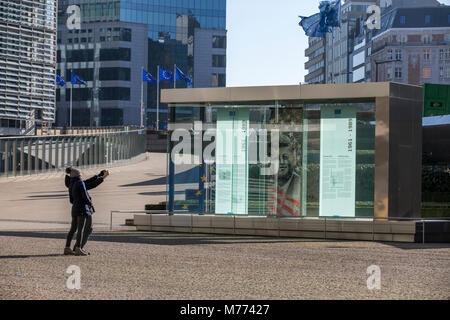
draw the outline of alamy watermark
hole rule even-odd
[[[366,14],[370,14],[365,24],[369,30],[373,30],[377,29],[377,30],[381,29],[381,8],[376,5],[372,5],[367,8]]]
[[[258,164],[262,165],[260,169],[260,175],[277,175],[279,168],[280,140],[280,129],[260,129],[252,128],[230,129],[219,130],[212,128],[202,131],[202,123],[197,121],[194,125],[194,130],[183,128],[178,128],[173,131],[170,136],[170,140],[175,143],[171,151],[171,160],[176,165],[192,165],[204,163],[209,164],[231,165]],[[217,145],[222,149],[217,151]],[[270,135],[270,144],[268,142]]]
[[[72,5],[67,8],[66,12],[69,16],[66,22],[66,25],[69,30],[77,30],[81,29],[81,10],[79,6],[77,5]]]
[[[71,275],[68,278],[66,282],[66,287],[70,290],[80,290],[81,288],[81,271],[80,267],[75,265],[72,265],[67,268],[66,273]]]
[[[367,283],[367,288],[370,290],[380,290],[381,288],[381,270],[379,266],[377,265],[372,265],[367,268],[366,272],[369,276],[366,283]]]

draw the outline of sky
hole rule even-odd
[[[320,0],[227,0],[227,28],[228,32],[227,55],[227,87],[246,86],[285,85],[299,84],[304,81],[305,70],[303,65],[307,61],[304,52],[308,45],[308,40],[299,24],[300,19],[298,15],[309,16],[319,12],[318,7]],[[450,5],[450,0],[442,0],[439,2]]]

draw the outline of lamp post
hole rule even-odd
[[[403,60],[398,59],[396,59],[394,60],[375,61],[374,59],[374,62],[376,66],[376,81],[374,82],[378,82],[378,65],[392,62],[400,62]]]

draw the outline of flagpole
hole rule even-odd
[[[73,89],[73,84],[71,80],[70,98],[70,117],[69,126],[71,130],[72,128],[72,105]],[[70,70],[71,76],[72,79],[72,70]]]
[[[174,67],[174,71],[173,75],[174,79],[174,89],[176,89],[176,70],[177,66],[175,63]]]
[[[144,83],[143,78],[144,69],[142,66],[141,71],[141,99],[140,112],[140,116],[141,122],[140,123],[141,129],[144,125],[143,124],[143,110],[144,106],[143,97],[143,87]]]
[[[160,84],[159,86],[160,78],[160,67],[158,64],[157,69],[157,116],[156,125],[156,129],[159,130],[159,90]]]

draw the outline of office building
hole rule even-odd
[[[424,83],[445,84],[450,84],[450,6],[440,6],[438,7],[416,8],[394,8],[383,15],[382,20],[382,29],[377,31],[372,40],[372,70],[371,81],[392,81],[420,85]],[[376,64],[379,65],[377,74]]]
[[[86,86],[76,85],[73,92],[73,126],[97,126],[140,125],[141,117],[141,89],[142,67],[156,77],[157,66],[173,72],[175,63],[192,81],[191,87],[204,87],[225,86],[226,80],[225,70],[226,64],[226,0],[166,1],[159,0],[139,1],[124,0],[120,1],[59,0],[59,17],[58,48],[58,70],[65,79],[69,79],[71,70],[88,82]],[[143,98],[146,113],[144,119],[148,127],[156,127],[157,93],[156,84],[145,83]],[[68,125],[69,115],[70,85],[57,93],[58,117],[58,126]],[[81,28],[77,30],[68,30],[65,22],[68,16],[66,10],[69,5],[79,5],[81,10]],[[167,105],[160,103],[160,128],[164,128],[167,120]],[[174,88],[174,83],[161,81],[160,88]],[[176,87],[184,87],[188,85],[185,81],[177,80]]]
[[[0,4],[0,135],[34,134],[35,124],[47,126],[55,121],[55,82],[54,78],[56,65],[56,22],[57,0],[24,1],[2,0]]]

